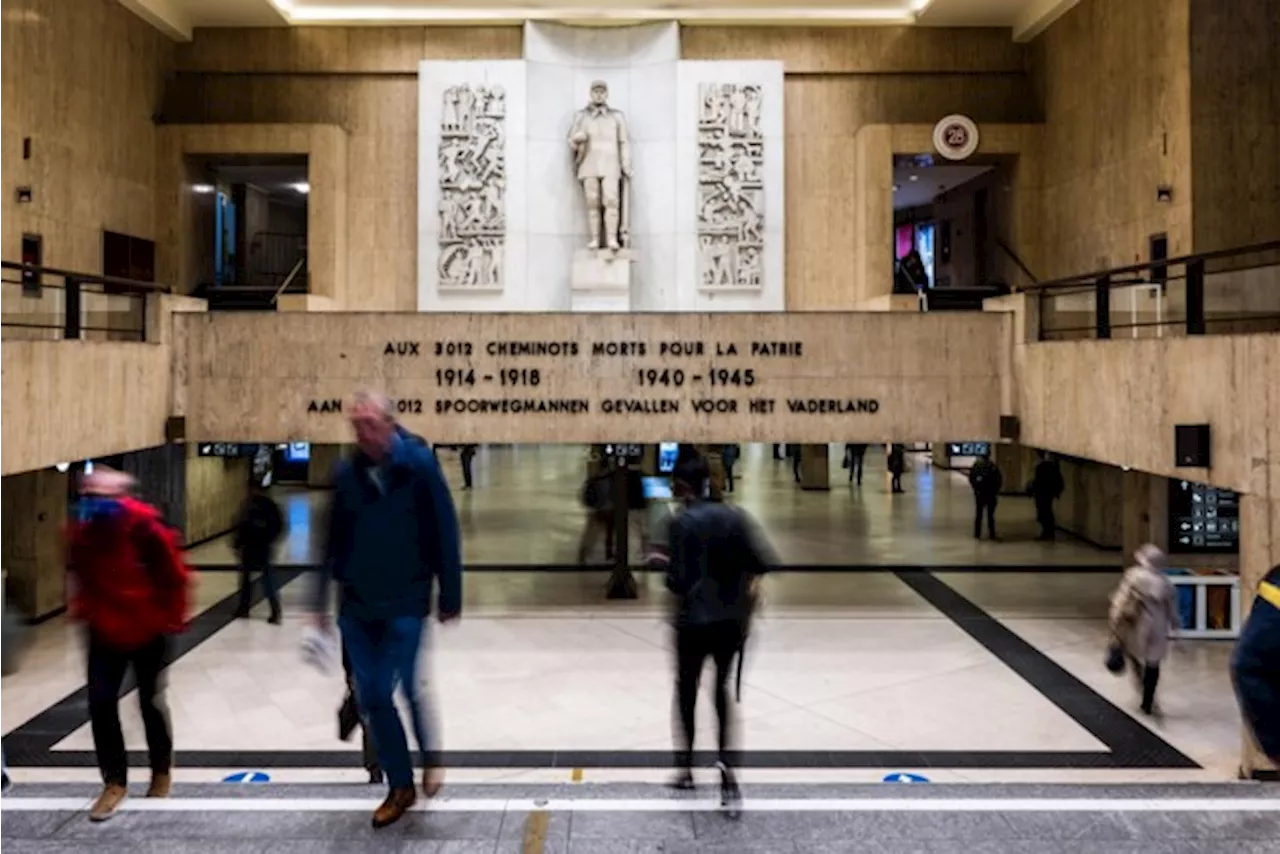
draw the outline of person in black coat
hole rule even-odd
[[[1058,463],[1047,451],[1039,451],[1039,457],[1029,489],[1035,503],[1036,518],[1041,530],[1036,540],[1045,541],[1053,541],[1056,536],[1056,520],[1054,510],[1054,503],[1064,491],[1065,483]]]
[[[477,445],[473,444],[465,444],[460,447],[460,462],[464,483],[463,489],[471,489],[473,485],[473,461],[477,451]]]
[[[895,443],[891,445],[887,458],[887,467],[891,477],[891,493],[904,493],[901,482],[902,475],[905,471],[905,445]]]
[[[982,453],[969,471],[969,481],[975,497],[975,511],[974,534],[975,539],[981,539],[982,519],[986,516],[989,539],[997,540],[995,529],[995,515],[999,495],[1003,485],[1003,476],[997,465],[989,459],[989,453]]]
[[[864,462],[865,455],[868,448],[867,444],[845,444],[844,466],[849,472],[849,482],[860,486],[862,482]]]
[[[233,545],[240,565],[240,594],[237,618],[249,617],[251,601],[252,573],[259,570],[262,574],[264,591],[270,607],[270,624],[281,624],[281,607],[276,577],[272,560],[272,550],[285,529],[281,512],[260,481],[255,480],[251,483],[249,496],[242,508],[235,527]]]
[[[1243,716],[1260,748],[1271,762],[1280,765],[1280,565],[1275,565],[1259,585],[1249,616],[1242,629],[1231,660],[1232,679]]]
[[[731,729],[728,683],[732,661],[741,652],[754,603],[756,581],[773,563],[768,551],[743,512],[729,505],[703,499],[710,473],[704,460],[695,459],[677,467],[672,476],[673,491],[683,508],[669,523],[666,546],[657,550],[658,563],[666,563],[666,586],[677,597],[674,615],[678,720],[678,773],[673,785],[678,788],[693,788],[692,769],[697,697],[701,673],[708,657],[715,665],[715,703],[719,722],[718,767],[722,779],[722,804],[736,811],[741,796],[731,768],[729,750]]]

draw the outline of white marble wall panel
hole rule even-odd
[[[513,311],[541,309],[528,279],[528,139],[527,135],[529,98],[524,61],[424,61],[419,66],[418,215],[418,306],[420,311]],[[502,287],[474,292],[440,291],[438,268],[440,253],[440,169],[439,154],[445,90],[463,84],[492,87],[499,86],[505,91],[504,150],[506,181],[504,197],[506,228],[503,249],[503,278]]]
[[[785,311],[785,192],[783,63],[775,61],[681,61],[676,68],[676,185],[675,204],[676,266],[674,311]],[[762,87],[761,122],[764,140],[764,216],[763,285],[759,290],[740,292],[717,292],[701,287],[697,232],[699,170],[698,121],[703,83],[751,85]]]
[[[581,28],[533,22],[525,26],[525,55],[528,66],[529,122],[529,283],[547,310],[570,310],[572,252],[586,245],[588,229],[585,208],[574,172],[568,137],[574,114],[588,103],[591,83],[601,79],[609,86],[609,105],[626,115],[635,175],[629,195],[632,246],[637,257],[633,267],[631,309],[670,310],[675,272],[675,69],[679,56],[679,29],[675,23],[616,28]]]

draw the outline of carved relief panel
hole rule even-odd
[[[697,232],[700,286],[705,289],[761,289],[763,284],[764,188],[764,142],[761,121],[762,89],[761,85],[704,83],[700,87]]]
[[[443,95],[439,151],[440,215],[438,275],[440,290],[501,290],[503,283],[503,263],[506,229],[505,92],[501,86],[461,84],[447,88]]]

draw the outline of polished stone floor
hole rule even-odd
[[[921,771],[937,782],[1155,781],[1230,780],[1235,774],[1241,727],[1227,676],[1228,643],[1179,642],[1165,668],[1158,720],[1137,715],[1134,686],[1103,669],[1106,595],[1115,578],[1100,573],[906,573],[787,573],[770,577],[745,661],[741,701],[733,708],[748,781],[872,781],[891,771]],[[651,575],[642,577],[644,596],[626,604],[603,600],[603,573],[483,572],[467,579],[465,617],[460,625],[433,629],[423,676],[434,692],[453,773],[473,782],[563,780],[574,768],[589,781],[658,781],[670,760],[671,657],[665,598]],[[293,780],[358,780],[357,746],[336,741],[334,711],[342,693],[341,674],[319,672],[299,655],[309,577],[299,577],[285,586],[285,626],[269,626],[260,604],[252,620],[232,620],[234,573],[200,573],[202,612],[182,639],[169,675],[169,703],[180,750],[180,781],[217,780],[220,769],[271,768]],[[19,672],[3,678],[2,709],[8,760],[30,779],[90,781],[93,748],[83,699],[83,656],[79,632],[60,617],[35,630]],[[126,701],[123,716],[130,749],[144,747],[137,709]],[[701,747],[707,747],[713,726],[710,702],[700,709]]]
[[[1033,544],[1029,510],[1009,502],[1005,543],[975,545],[968,537],[968,488],[945,472],[915,470],[906,496],[891,497],[878,480],[817,495],[793,490],[785,464],[763,459],[762,448],[750,455],[739,496],[792,563],[821,564],[842,554],[858,571],[790,571],[770,576],[744,661],[741,698],[731,706],[749,811],[739,823],[716,814],[711,791],[676,800],[660,788],[671,762],[671,635],[660,577],[642,572],[636,601],[608,602],[603,571],[547,572],[518,569],[517,550],[559,563],[576,535],[576,458],[562,449],[502,450],[482,455],[476,490],[458,493],[471,561],[489,566],[466,577],[463,621],[431,630],[422,676],[435,698],[449,778],[448,800],[375,837],[366,824],[376,793],[365,787],[356,744],[337,741],[335,712],[343,691],[341,674],[313,669],[300,656],[310,576],[284,567],[285,625],[268,626],[261,602],[249,620],[234,620],[236,573],[199,572],[196,617],[176,643],[167,694],[177,743],[176,798],[161,807],[139,798],[106,827],[91,827],[82,813],[97,781],[85,701],[81,630],[59,617],[31,630],[20,668],[0,683],[5,752],[18,787],[2,803],[5,851],[252,852],[720,852],[1143,852],[1262,851],[1275,839],[1280,798],[1264,784],[1228,785],[1236,776],[1241,727],[1228,678],[1229,643],[1179,641],[1164,668],[1157,719],[1140,715],[1133,683],[1104,670],[1106,601],[1117,574],[1090,566],[1118,558],[1074,543]],[[302,492],[283,495],[293,532],[280,557],[297,567],[315,560],[311,519],[322,498]],[[136,784],[145,784],[142,726],[131,695],[121,709]],[[709,766],[713,715],[706,686],[699,712],[699,765]],[[215,570],[230,557],[217,541],[193,552],[194,561]],[[261,771],[271,783],[255,786],[219,782],[243,771]],[[541,543],[540,525],[566,539],[559,546]]]
[[[1004,542],[976,541],[972,535],[974,509],[971,492],[962,474],[933,468],[924,454],[911,456],[905,494],[891,494],[881,451],[869,452],[862,486],[850,485],[840,463],[839,446],[832,446],[830,491],[802,491],[793,481],[790,461],[773,461],[769,445],[745,445],[732,500],[755,517],[784,564],[799,566],[987,566],[1120,565],[1120,556],[1063,535],[1052,545],[1035,541],[1034,509],[1030,498],[1008,497],[1001,500],[997,524]],[[475,488],[463,491],[457,453],[441,450],[440,456],[453,490],[464,534],[464,558],[471,565],[565,565],[574,563],[584,517],[578,501],[585,469],[583,446],[487,446],[475,457]],[[280,546],[279,559],[282,564],[311,564],[316,560],[319,531],[314,523],[326,498],[324,493],[280,492],[291,534]],[[195,548],[190,555],[194,564],[211,565],[234,562],[227,537]]]

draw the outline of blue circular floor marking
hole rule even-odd
[[[241,771],[229,775],[223,779],[223,783],[255,784],[268,783],[270,779],[269,775],[260,771]]]
[[[886,775],[883,779],[884,783],[927,783],[930,781],[926,777],[916,774],[901,772],[897,772]]]

